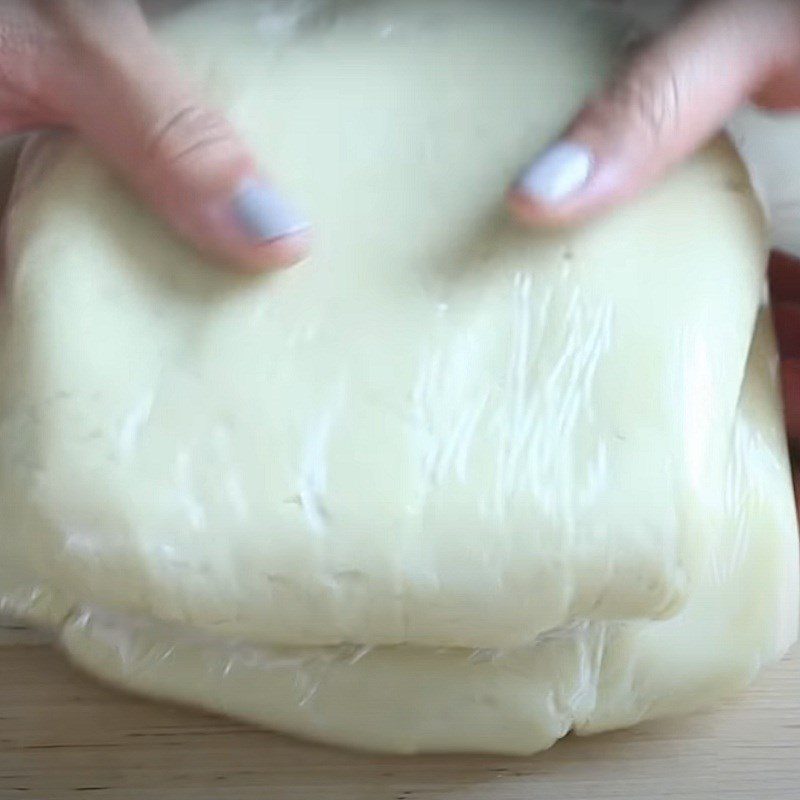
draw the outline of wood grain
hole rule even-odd
[[[527,759],[488,757],[434,757],[412,758],[364,756],[307,744],[187,710],[159,706],[106,688],[75,672],[56,651],[40,645],[0,646],[0,798],[124,800],[418,800],[667,800],[798,800],[800,790],[800,659],[797,654],[767,672],[751,692],[712,713],[640,726],[634,730],[586,739],[571,737],[546,754]]]

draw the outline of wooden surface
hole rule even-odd
[[[713,713],[642,726],[634,730],[585,739],[572,736],[547,753],[532,758],[464,757],[405,758],[364,756],[307,744],[187,710],[161,706],[108,689],[75,672],[58,653],[38,643],[29,633],[5,631],[0,642],[0,698],[0,799],[38,800],[90,797],[94,800],[408,800],[667,800],[798,800],[800,796],[800,658],[796,655],[769,671],[749,693]]]

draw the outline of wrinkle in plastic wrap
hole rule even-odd
[[[230,714],[275,729],[346,746],[402,752],[454,750],[531,753],[572,731],[590,733],[706,706],[743,687],[797,638],[797,535],[769,317],[761,308],[766,247],[763,217],[732,146],[720,139],[639,202],[582,228],[539,234],[517,228],[497,210],[504,186],[528,155],[554,135],[618,59],[631,28],[592,4],[376,1],[368,3],[213,3],[192,8],[163,23],[160,33],[317,221],[318,245],[306,265],[262,278],[233,277],[174,239],[82,145],[64,136],[40,136],[26,151],[8,218],[0,457],[0,611],[57,631],[66,653],[86,670],[129,689]]]

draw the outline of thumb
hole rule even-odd
[[[715,0],[693,5],[676,28],[641,51],[613,81],[584,107],[560,140],[537,157],[510,189],[509,201],[513,211],[526,223],[553,224],[576,221],[635,195],[717,133],[741,103],[770,82],[795,68],[800,60],[800,4],[793,0]]]
[[[171,226],[201,250],[247,270],[291,264],[305,255],[308,243],[308,223],[257,169],[251,153],[223,115],[210,107],[151,36],[143,18],[133,3],[108,3],[106,19],[93,8],[85,15],[81,4],[74,4],[81,12],[67,20],[77,34],[78,46],[70,49],[71,63],[60,78],[59,95],[65,99],[62,114],[67,125],[83,136]]]

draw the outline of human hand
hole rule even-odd
[[[637,53],[620,74],[582,109],[560,140],[532,162],[508,193],[513,211],[524,221],[537,226],[579,221],[634,196],[715,135],[746,100],[772,110],[800,108],[800,3],[795,0],[709,0],[691,3],[676,26]]]
[[[3,0],[0,10],[0,135],[53,126],[74,130],[129,182],[136,192],[180,234],[203,251],[246,270],[291,264],[306,254],[308,225],[259,173],[251,153],[222,114],[210,108],[152,36],[137,4],[130,0]]]
[[[775,111],[800,108],[800,2],[793,0],[709,0],[692,4],[677,26],[639,52],[617,78],[581,110],[560,141],[541,154],[523,173],[508,193],[511,209],[524,222],[538,226],[579,221],[635,196],[716,134],[745,100]],[[780,348],[787,431],[793,445],[800,445],[800,261],[780,253],[771,258],[770,273],[775,324]]]

